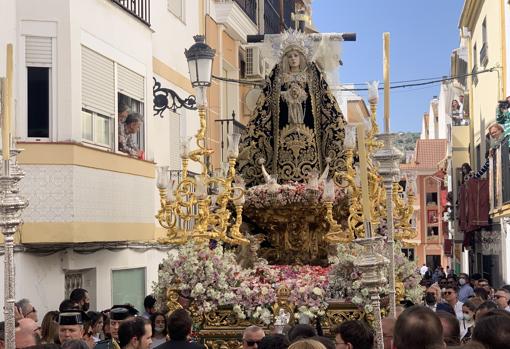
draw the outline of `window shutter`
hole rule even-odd
[[[118,88],[119,92],[130,97],[135,99],[139,101],[144,101],[144,77],[126,68],[119,64],[117,68],[118,78]]]
[[[45,37],[27,36],[25,40],[25,54],[26,66],[39,67],[52,67],[52,37]]]
[[[114,75],[114,62],[86,47],[82,46],[82,104],[84,108],[101,114],[107,116],[113,116],[115,113],[115,98]]]

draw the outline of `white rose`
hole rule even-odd
[[[312,292],[314,292],[312,293],[318,296],[322,296],[323,295],[323,291],[322,289],[318,287],[314,287]]]
[[[202,284],[201,283],[197,283],[193,289],[193,293],[196,295],[203,294],[205,290]]]

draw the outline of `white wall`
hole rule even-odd
[[[47,256],[39,256],[22,253],[15,253],[14,257],[16,277],[16,285],[15,290],[16,300],[23,298],[29,298],[38,311],[39,323],[46,312],[53,309],[58,309],[59,304],[64,298],[64,275],[61,271],[60,262],[60,255],[57,253]],[[4,289],[4,279],[2,278],[0,284],[0,297],[3,305]],[[3,276],[4,270],[4,255],[0,256],[0,272]],[[5,319],[2,311],[0,315],[1,320]]]
[[[509,263],[510,251],[510,218],[503,218],[500,220],[501,228],[501,253],[500,258],[501,272],[501,276],[504,284],[510,284],[510,267]]]
[[[433,106],[439,104],[439,99],[435,98],[431,100],[429,108],[429,139],[437,139],[438,137],[438,122],[435,120],[438,116],[436,112],[439,108],[436,108]]]
[[[168,166],[173,170],[181,169],[180,147],[180,143],[182,139],[195,136],[199,128],[199,117],[197,111],[180,108],[174,113],[169,110],[163,111],[163,117],[157,116],[150,116],[153,120],[152,127],[149,131],[154,145],[155,143],[154,156],[154,160],[158,166]],[[160,76],[155,75],[157,81],[161,83],[162,87],[170,89],[176,92],[179,97],[184,98],[190,96],[186,91]],[[189,170],[196,172],[200,172],[200,167],[197,163],[190,161],[189,166]],[[197,148],[193,139],[190,144],[192,149]],[[169,104],[173,103],[169,95]]]
[[[51,310],[57,310],[60,303],[65,298],[65,271],[70,270],[78,270],[95,268],[96,273],[95,290],[90,289],[90,294],[97,294],[96,299],[92,299],[91,303],[98,310],[106,309],[112,306],[112,270],[121,269],[138,268],[142,267],[146,269],[146,279],[145,284],[146,294],[152,293],[152,284],[158,280],[158,265],[167,255],[167,251],[155,249],[142,249],[102,250],[97,252],[80,254],[69,249],[48,255],[20,252],[15,253],[16,281],[16,300],[23,298],[29,298],[37,310],[40,324],[45,313]],[[0,299],[4,298],[3,277],[0,283]],[[3,276],[3,254],[0,258],[0,272]],[[3,320],[3,312],[0,312],[0,320]]]
[[[440,92],[438,100],[438,126],[437,124],[438,132],[438,139],[448,139],[447,129],[447,125],[451,123],[451,118],[449,114],[450,107],[451,103],[450,101],[449,86],[448,84],[443,83],[440,88]]]
[[[167,0],[153,0],[151,3],[151,28],[154,32],[152,36],[153,44],[153,56],[162,61],[185,77],[189,77],[187,62],[184,53],[184,49],[189,47],[194,44],[193,36],[199,34],[199,3],[204,0],[189,0],[183,1],[185,8],[185,20],[184,22],[177,18],[173,13],[168,10],[167,4]]]
[[[510,48],[510,4],[506,3],[508,4],[505,4],[505,11],[504,15],[505,21],[506,53],[506,65],[507,69],[506,71],[507,75],[506,80],[506,94],[509,95],[510,93],[510,70],[508,69],[510,66],[510,54],[508,51]]]
[[[16,46],[16,0],[0,0],[0,63],[0,77],[5,77],[6,73],[6,67],[5,63],[6,53],[6,47],[7,43],[11,43]]]
[[[14,63],[17,59],[17,53],[16,51],[17,47],[16,24],[16,0],[0,0],[0,73],[0,77],[6,77],[6,46],[9,42],[13,44],[13,53]],[[15,102],[17,98],[17,88],[16,77],[18,74],[18,69],[15,63],[13,73],[14,74],[13,89],[13,97],[12,104],[15,109],[12,114],[13,118],[17,113],[17,106]],[[11,128],[15,128],[15,121],[11,121]]]
[[[142,267],[146,268],[146,282],[145,286],[147,295],[152,292],[152,286],[153,282],[157,281],[159,263],[166,257],[167,253],[163,251],[154,249],[138,251],[133,249],[126,249],[117,251],[101,250],[91,255],[83,254],[79,254],[68,250],[63,267],[69,270],[75,270],[91,268],[96,268],[97,300],[96,298],[97,309],[105,309],[112,306],[112,287],[111,280],[112,270],[121,269],[138,268]]]

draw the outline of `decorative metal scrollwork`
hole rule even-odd
[[[163,117],[163,112],[168,109],[175,113],[178,109],[183,108],[191,110],[197,110],[196,98],[193,94],[184,99],[178,96],[174,90],[166,88],[161,87],[161,83],[156,80],[156,78],[153,78],[154,82],[153,91],[153,110],[155,111],[154,116],[158,116]],[[169,95],[171,99],[171,104],[169,104]]]

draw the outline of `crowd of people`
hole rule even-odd
[[[424,300],[422,305],[403,304],[398,306],[395,318],[385,317],[382,323],[384,349],[403,349],[468,348],[497,349],[510,348],[510,284],[494,290],[487,280],[476,276],[472,279],[466,274],[455,275],[448,269],[446,273],[440,266],[433,272],[424,264],[420,270],[423,276]],[[116,305],[105,311],[97,312],[90,310],[90,299],[86,290],[80,288],[75,290],[60,305],[59,310],[50,311],[45,314],[39,327],[39,315],[33,304],[26,298],[16,303],[16,348],[47,349],[163,349],[205,349],[196,336],[192,336],[192,318],[187,310],[179,309],[168,315],[158,311],[156,300],[151,294],[144,299],[144,312],[140,314],[131,304]],[[242,349],[375,349],[375,332],[366,322],[359,320],[347,320],[330,329],[331,338],[324,336],[320,322],[315,327],[304,324],[279,327],[267,332],[257,326],[250,326],[243,331]],[[5,335],[3,321],[0,325],[0,349],[4,347]]]
[[[483,332],[476,335],[478,324],[487,317],[502,316],[507,320],[501,320],[501,324],[510,323],[510,285],[505,285],[500,288],[493,288],[487,279],[478,274],[474,274],[472,278],[467,274],[462,273],[457,276],[449,269],[446,273],[440,265],[433,272],[423,265],[420,271],[423,277],[422,283],[426,288],[424,300],[424,306],[433,311],[438,317],[443,326],[445,344],[450,345],[468,344],[474,340],[483,342],[487,348],[501,348],[510,347],[508,344],[497,346],[486,339]],[[506,324],[496,331],[510,344],[510,325]],[[480,331],[484,331],[485,327],[480,327]],[[496,340],[497,336],[492,339]]]

